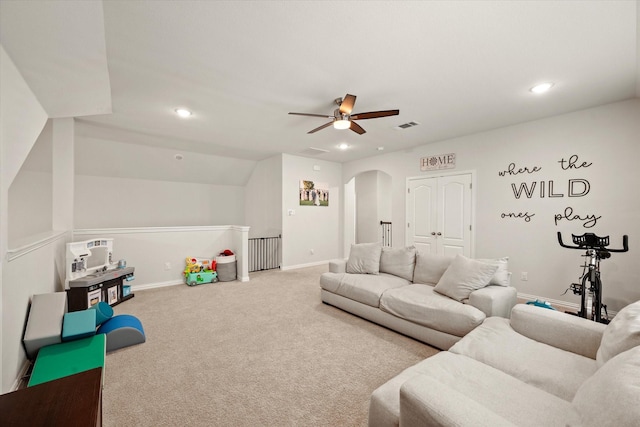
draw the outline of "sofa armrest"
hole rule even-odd
[[[329,263],[329,271],[333,273],[345,273],[346,271],[346,260],[342,259],[334,259],[336,260],[331,260]]]
[[[400,389],[400,423],[400,427],[445,426],[504,427],[514,425],[485,406],[444,384],[426,375],[419,375],[404,383]]]
[[[512,308],[516,305],[517,299],[517,290],[511,286],[488,286],[474,291],[469,295],[469,304],[484,312],[487,317],[496,316],[509,318]]]
[[[512,328],[518,333],[536,341],[540,342],[593,359],[595,359],[606,325],[579,317],[557,311],[525,304],[518,304],[512,310],[510,323]]]

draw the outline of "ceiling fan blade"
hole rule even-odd
[[[355,120],[359,120],[377,118],[398,115],[400,110],[382,110],[384,111],[379,111],[360,113],[355,114],[350,117]]]
[[[355,132],[361,135],[367,132],[359,125],[356,122],[352,121],[351,120],[351,124],[350,129]]]
[[[310,134],[314,133],[327,127],[332,125],[333,123],[333,121],[331,121],[312,130],[306,133]]]
[[[347,115],[351,114],[354,105],[356,100],[356,96],[348,94],[346,94],[340,105],[339,110],[341,114],[347,114]]]
[[[333,118],[333,116],[317,114],[307,113],[302,113],[290,112],[288,114],[292,115],[309,116],[314,117],[331,118],[329,119]]]

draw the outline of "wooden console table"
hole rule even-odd
[[[31,426],[35,427],[44,426],[77,427],[102,426],[102,368],[96,368],[90,370],[5,394],[0,396],[0,426],[7,427]]]

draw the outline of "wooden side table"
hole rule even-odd
[[[102,368],[97,368],[5,394],[0,396],[0,425],[4,427],[16,427],[28,425],[33,427],[46,426],[75,427],[102,426]]]

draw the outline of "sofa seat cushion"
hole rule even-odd
[[[429,372],[430,360],[439,355],[447,352],[441,352],[414,365],[407,368],[377,388],[372,394],[370,399],[369,414],[369,426],[398,426],[400,409],[399,392],[401,385],[418,374],[425,374]]]
[[[375,275],[365,274],[333,273],[323,273],[320,282],[322,288],[328,291],[367,305],[374,307],[379,307],[380,298],[386,290],[406,286],[411,283],[407,280],[390,274],[382,273]]]
[[[482,324],[450,348],[451,352],[469,357],[493,367],[531,385],[555,395],[567,401],[571,401],[582,383],[597,371],[597,365],[595,360],[545,344],[538,342],[519,334],[512,329],[507,318],[495,317],[489,317]]]
[[[473,306],[461,303],[436,292],[432,286],[420,284],[414,284],[409,286],[389,289],[383,294],[380,300],[380,308],[384,311],[417,324],[460,337],[465,335],[482,323],[485,318],[485,314]]]
[[[321,274],[320,279],[320,287],[325,290],[329,292],[336,293],[341,281],[342,277],[345,273],[344,272],[340,273],[326,272]]]
[[[579,421],[578,415],[569,402],[523,382],[494,368],[466,357],[447,352],[443,352],[428,359],[421,369],[427,369],[426,374],[414,376],[400,387],[400,425],[508,425],[531,426],[556,426],[577,425]],[[494,415],[493,420],[489,422],[482,416],[484,412]],[[474,409],[482,409],[481,413]]]

